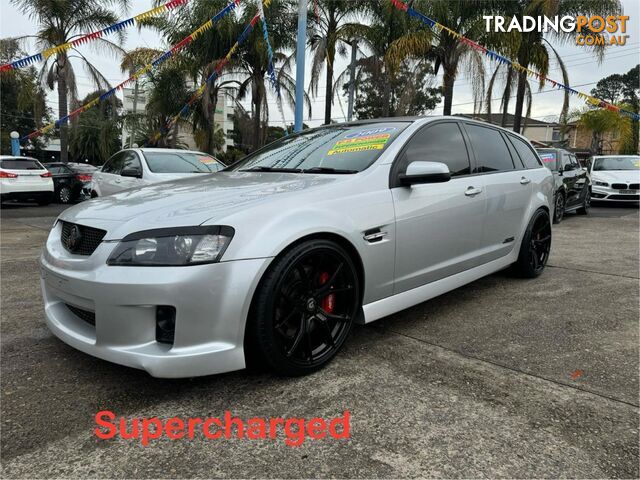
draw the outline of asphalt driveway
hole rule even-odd
[[[368,326],[356,328],[343,351],[327,369],[305,378],[283,379],[263,373],[245,371],[210,377],[172,381],[153,379],[143,372],[116,366],[75,351],[52,336],[44,325],[36,258],[59,207],[2,209],[0,253],[1,295],[1,478],[66,477],[397,477],[638,477],[639,387],[639,221],[637,208],[598,207],[589,218],[570,215],[555,229],[550,266],[539,279],[525,282],[501,272]],[[351,439],[310,441],[294,449],[279,441],[220,440],[158,441],[146,447],[123,440],[99,441],[93,434],[95,412],[106,408],[124,417],[219,417],[226,409],[241,417],[333,417],[348,409],[351,413]]]

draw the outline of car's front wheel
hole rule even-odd
[[[248,356],[267,365],[278,374],[292,376],[308,374],[324,366],[337,354],[348,335],[354,320],[360,308],[360,287],[356,268],[349,254],[338,244],[328,240],[316,239],[302,242],[277,258],[262,280],[255,297],[247,329],[247,340]]]
[[[564,216],[565,208],[566,203],[564,194],[559,191],[556,196],[554,211],[553,223],[557,224],[561,222]]]
[[[542,273],[549,258],[551,245],[551,223],[549,215],[546,210],[540,209],[535,212],[528,225],[522,240],[518,259],[514,266],[516,272],[519,276],[527,278],[532,278],[536,277]]]
[[[591,205],[591,192],[587,191],[583,200],[583,202],[580,208],[578,208],[577,213],[581,215],[587,215],[589,212]]]

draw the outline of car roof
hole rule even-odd
[[[614,154],[612,155],[595,155],[591,158],[614,158],[625,157],[636,158],[640,158],[640,155],[626,154]]]
[[[36,161],[40,162],[38,160],[32,157],[15,156],[9,155],[0,155],[0,161],[3,160],[27,160]]]
[[[157,148],[137,147],[139,148],[125,148],[120,151],[127,150],[133,150],[143,152],[156,152],[163,153],[170,152],[187,153],[207,155],[214,156],[205,152],[191,150],[179,149]]]
[[[386,117],[371,119],[357,120],[349,122],[334,123],[317,128],[336,126],[353,126],[380,123],[418,123],[425,124],[438,120],[449,120],[480,125],[480,126],[491,127],[505,132],[520,138],[530,144],[529,139],[522,135],[512,131],[506,128],[483,121],[464,117],[457,115],[439,115],[427,116]]]

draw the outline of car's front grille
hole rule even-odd
[[[613,189],[623,190],[628,188],[627,184],[621,183],[615,183],[611,185]]]
[[[90,311],[86,310],[67,304],[65,304],[68,309],[75,315],[82,320],[90,324],[91,325],[95,326],[95,312]]]
[[[640,184],[638,183],[634,183],[629,185],[629,189],[636,190],[640,190]]]
[[[95,250],[103,239],[107,232],[104,230],[62,221],[61,244],[72,253],[80,255],[91,255]]]

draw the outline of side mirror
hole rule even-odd
[[[123,169],[120,174],[121,176],[125,177],[142,178],[142,173],[140,169],[134,168],[130,168],[128,169]]]
[[[399,175],[399,180],[402,185],[409,186],[414,184],[435,183],[440,183],[449,181],[451,178],[451,174],[447,165],[439,162],[414,161],[408,165],[405,173]]]

